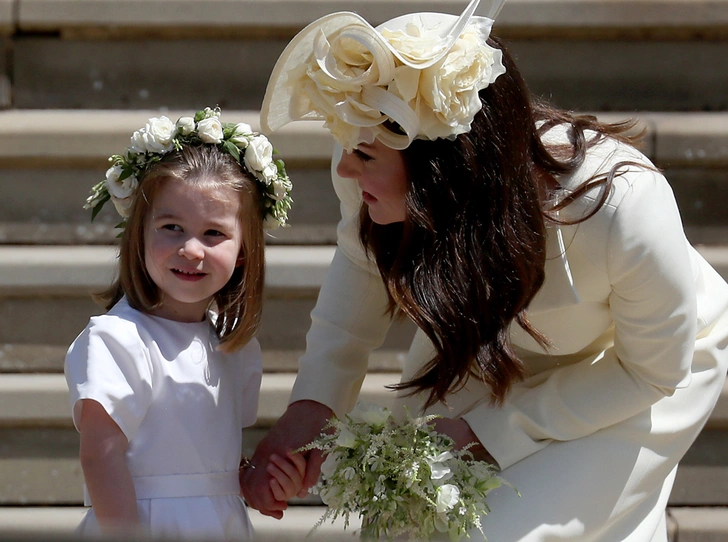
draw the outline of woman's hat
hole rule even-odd
[[[494,19],[505,0],[492,0],[487,17],[473,15],[481,0],[472,0],[460,16],[438,13],[414,13],[401,16],[374,27],[356,13],[340,12],[327,15],[311,23],[292,39],[279,58],[269,80],[261,111],[261,125],[264,131],[274,131],[295,120],[323,120],[337,142],[349,150],[362,142],[371,142],[376,138],[391,148],[404,149],[416,138],[424,139],[451,138],[469,131],[472,120],[481,107],[478,92],[504,73],[501,51],[486,44]]]

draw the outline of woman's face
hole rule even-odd
[[[401,152],[390,148],[376,140],[372,144],[362,143],[350,153],[344,150],[337,167],[337,175],[355,180],[362,191],[363,200],[368,208],[369,215],[373,222],[383,225],[404,221],[406,215],[405,202],[405,197],[407,190],[407,175],[404,160]]]

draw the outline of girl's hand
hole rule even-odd
[[[306,461],[302,454],[298,453],[293,453],[289,451],[287,454],[287,459],[281,458],[277,455],[272,455],[266,468],[271,477],[270,484],[271,490],[276,500],[283,501],[287,501],[298,495],[301,491],[303,486],[303,482],[306,472]]]

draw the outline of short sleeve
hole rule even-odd
[[[135,324],[113,316],[106,315],[93,318],[85,329],[71,345],[66,355],[64,371],[69,390],[74,424],[79,429],[82,400],[91,399],[101,404],[109,415],[119,426],[129,441],[134,437],[151,402],[152,394],[152,373],[148,352],[137,332]]]

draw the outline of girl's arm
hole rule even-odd
[[[86,484],[95,514],[103,531],[135,530],[138,525],[138,514],[135,490],[125,457],[128,444],[128,440],[117,424],[97,401],[87,399],[83,401],[80,423],[80,460]]]

